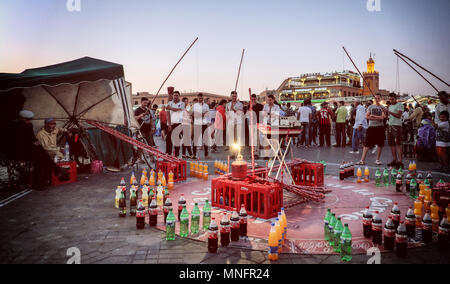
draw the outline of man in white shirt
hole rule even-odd
[[[173,101],[169,101],[166,107],[168,114],[168,132],[166,142],[166,153],[172,156],[172,148],[174,145],[175,151],[175,157],[178,157],[180,150],[181,140],[179,137],[175,137],[172,133],[181,133],[181,129],[175,130],[180,126],[182,121],[183,111],[185,107],[184,103],[180,99],[180,93],[176,90],[173,95]]]
[[[309,147],[309,132],[310,124],[312,120],[312,111],[308,106],[304,105],[303,106],[299,108],[297,118],[299,119],[302,126],[302,132],[300,135],[299,139],[299,143],[297,143],[297,146],[303,145],[304,142],[306,147]]]
[[[226,113],[227,141],[226,141],[228,148],[232,144],[238,143],[239,147],[243,145],[243,140],[245,140],[245,134],[243,125],[244,117],[244,107],[242,103],[237,100],[237,92],[232,90],[231,95],[231,101],[227,104],[225,109]]]
[[[359,154],[359,150],[358,149],[360,142],[363,143],[365,135],[366,130],[368,127],[368,125],[366,117],[366,110],[364,106],[362,105],[360,101],[356,101],[355,106],[356,104],[356,112],[355,123],[353,127],[352,144],[352,149],[351,154]]]
[[[266,99],[267,103],[264,107],[261,114],[262,121],[265,125],[277,128],[279,125],[279,118],[282,111],[279,105],[275,104],[275,97],[272,95],[268,95]],[[270,146],[264,139],[261,144],[262,144],[261,156],[264,158],[274,157],[275,153],[270,149]],[[274,142],[270,142],[273,146],[276,142],[272,140],[278,140],[278,136],[271,135],[266,138]]]
[[[197,147],[204,146],[204,152],[205,158],[208,157],[208,145],[211,144],[209,140],[211,136],[207,131],[210,120],[210,110],[208,104],[204,103],[203,94],[199,92],[198,97],[198,102],[194,104],[193,108],[194,120],[194,146],[193,150],[194,158],[195,160],[197,156]],[[205,141],[205,143],[202,142]]]

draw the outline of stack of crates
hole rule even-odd
[[[319,187],[324,185],[324,165],[320,163],[304,163],[292,166],[291,169],[292,176],[296,185],[313,186]]]
[[[157,172],[161,171],[165,176],[166,178],[168,177],[170,172],[172,171],[174,175],[174,182],[186,181],[187,179],[187,161],[171,162],[161,161],[157,161],[157,166],[156,164]]]

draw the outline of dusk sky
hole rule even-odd
[[[67,0],[0,0],[0,72],[19,73],[28,68],[41,67],[88,56],[123,64],[125,69],[126,80],[133,82],[133,93],[145,91],[155,93],[170,70],[197,35],[200,39],[174,73],[165,86],[172,85],[181,91],[202,91],[227,95],[234,87],[242,48],[246,49],[242,76],[238,90],[241,98],[246,97],[250,86],[256,94],[267,89],[275,89],[288,77],[306,73],[340,71],[344,68],[356,71],[347,58],[343,58],[342,46],[346,46],[362,73],[366,68],[365,64],[370,52],[375,53],[376,70],[380,72],[380,88],[396,91],[397,60],[392,50],[396,49],[406,54],[448,82],[450,78],[450,17],[450,0],[381,0],[381,12],[370,12],[367,8],[367,0],[244,0],[210,1],[170,0],[159,1],[145,0],[81,0],[81,12],[69,12],[66,7]],[[400,61],[400,91],[415,94],[435,94],[434,90],[408,66]],[[432,82],[440,89],[450,91],[447,87],[433,78]]]

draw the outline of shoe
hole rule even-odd
[[[383,164],[380,160],[376,160],[375,164],[378,165],[383,165]]]
[[[333,147],[340,147],[340,145],[334,144]]]
[[[357,165],[365,165],[364,161],[360,160],[360,161],[355,164]]]
[[[394,167],[398,164],[397,163],[396,161],[393,161],[389,163],[386,165],[389,167]]]
[[[356,151],[351,151],[348,153],[353,154],[359,154],[359,151],[354,152]]]

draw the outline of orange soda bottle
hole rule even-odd
[[[369,182],[370,172],[368,167],[366,165],[364,172],[364,182],[367,183]]]
[[[358,167],[357,172],[357,183],[362,183],[362,171],[360,167]]]
[[[273,223],[272,222],[268,240],[269,251],[268,255],[268,259],[272,261],[277,261],[278,259],[278,236],[275,223]]]
[[[282,218],[284,226],[284,240],[288,239],[287,238],[287,219],[284,208],[281,208]]]
[[[278,246],[278,254],[281,254],[282,250],[282,230],[281,226],[280,221],[277,217],[276,219],[275,226],[277,234]]]
[[[416,219],[416,228],[420,228],[422,224],[422,200],[423,199],[419,198],[414,202],[414,212]]]
[[[432,223],[432,230],[436,232],[438,232],[439,226],[439,220],[440,222],[439,213],[439,206],[435,203],[437,202],[433,202],[431,206],[430,205]]]
[[[174,188],[174,175],[172,171],[169,172],[168,186],[168,190],[173,190]]]
[[[205,164],[203,168],[203,178],[204,180],[208,180],[209,177],[208,166],[205,162]]]
[[[190,176],[193,177],[194,177],[195,173],[195,166],[194,162],[191,162],[190,165]]]

